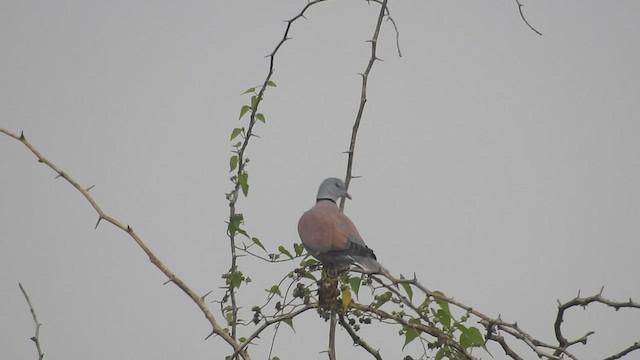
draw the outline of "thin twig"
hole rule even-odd
[[[342,314],[339,317],[339,321],[341,325],[347,332],[353,340],[355,346],[359,346],[366,350],[370,354],[377,360],[382,360],[382,358],[379,351],[370,346],[367,342],[363,340],[345,320]]]
[[[352,172],[357,135],[367,100],[367,92],[368,78],[374,63],[378,59],[377,54],[377,43],[383,19],[387,10],[387,0],[382,0],[378,17],[374,33],[372,39],[368,41],[371,43],[371,54],[365,71],[361,74],[362,81],[360,102],[352,130],[348,153],[347,170],[346,168],[345,182],[347,189],[353,177]],[[344,211],[345,198],[342,198],[340,202],[340,209]]]
[[[19,136],[7,130],[0,128],[1,132],[20,142],[28,148],[37,158],[39,162],[45,164],[57,174],[56,178],[61,177],[78,190],[91,205],[98,214],[98,221],[95,227],[103,220],[122,230],[129,235],[149,258],[150,262],[158,268],[164,275],[187,295],[196,304],[210,324],[212,328],[212,332],[207,338],[214,334],[221,337],[235,350],[240,349],[240,344],[227,333],[218,323],[201,296],[197,294],[181,279],[156,256],[146,244],[137,234],[131,226],[124,224],[106,213],[88,191],[69,175],[42,155],[26,138],[22,132]],[[245,351],[241,351],[240,356],[245,359],[250,359],[249,354]]]
[[[38,322],[35,310],[26,291],[22,285],[19,282],[19,287],[25,298],[27,302],[35,324],[35,335],[31,339],[35,344],[37,351],[38,355],[38,359],[41,360],[44,358],[44,354],[42,351],[39,338],[39,331],[42,324]]]
[[[542,35],[542,33],[540,32],[531,25],[525,17],[522,8],[525,6],[519,1],[521,0],[515,0],[516,4],[517,4],[518,8],[521,18],[528,27],[537,34],[540,35]]]

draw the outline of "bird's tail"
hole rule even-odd
[[[371,273],[384,274],[382,275],[391,276],[388,270],[383,266],[375,259],[370,257],[358,256],[353,256],[354,261],[356,265],[357,265],[365,271]]]

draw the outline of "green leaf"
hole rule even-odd
[[[271,294],[275,294],[281,297],[282,297],[282,295],[278,285],[274,285],[268,290],[267,291]]]
[[[244,129],[245,128],[234,128],[231,134],[230,140],[232,140],[238,136]]]
[[[222,277],[226,279],[226,284],[231,286],[235,288],[239,288],[244,280],[244,276],[242,272],[238,271],[234,271],[223,275]]]
[[[276,87],[276,84],[272,81],[268,81],[267,84],[267,86]]]
[[[255,92],[255,87],[251,87],[241,94],[242,95],[249,93]]]
[[[251,97],[251,107],[255,109],[258,103],[258,97],[254,95],[254,96]]]
[[[296,256],[301,256],[305,249],[303,245],[298,243],[294,243],[293,245]]]
[[[312,266],[318,264],[318,261],[316,259],[312,258],[308,258],[300,263],[300,266]]]
[[[484,346],[485,341],[481,333],[477,328],[473,327],[467,328],[462,325],[457,328],[461,330],[461,332],[459,343],[463,348]]]
[[[265,123],[265,118],[263,114],[261,113],[257,113],[255,117],[258,120],[264,123]]]
[[[251,239],[253,243],[260,247],[261,248],[266,252],[266,250],[264,246],[260,241],[258,238],[254,237],[251,238]]]
[[[293,319],[291,318],[286,318],[282,320],[282,321],[288,325],[294,330],[295,330],[294,326],[293,325]]]
[[[434,294],[435,294],[439,297],[435,297],[436,302],[440,308],[440,310],[436,310],[435,317],[436,322],[442,324],[444,329],[450,329],[451,327],[452,314],[450,313],[449,303],[442,299],[445,297],[443,293],[435,290]]]
[[[229,163],[230,167],[230,172],[234,171],[236,168],[238,164],[238,157],[237,155],[233,155],[230,159]]]
[[[284,246],[279,246],[278,248],[279,252],[287,256],[291,259],[293,259],[293,257],[290,252],[283,247]]]
[[[276,356],[271,359],[272,360],[280,360],[280,358]]]
[[[384,293],[378,296],[377,295],[377,300],[375,304],[374,305],[375,308],[378,308],[390,300],[392,296],[392,293],[388,291]]]
[[[239,119],[241,119],[246,113],[247,112],[251,109],[251,107],[247,105],[243,105],[241,109]]]
[[[314,281],[317,281],[317,279],[312,273],[308,272],[304,272],[301,276],[305,278],[307,278]]]
[[[239,183],[243,193],[246,198],[248,195],[249,188],[248,179],[249,174],[245,172],[238,174],[238,183]]]
[[[440,348],[436,354],[434,360],[441,360],[446,357],[449,353],[450,352],[448,347],[447,346],[443,346],[445,347]]]
[[[420,335],[419,331],[412,327],[405,327],[405,340],[404,345],[402,346],[403,351],[407,344],[408,344]]]
[[[413,292],[411,288],[411,285],[407,283],[401,283],[402,286],[406,293],[409,298],[410,302],[411,300],[412,302]],[[400,278],[400,279],[404,280],[405,278],[401,273]]]
[[[349,285],[356,295],[357,298],[358,296],[359,290],[361,283],[362,279],[359,277],[351,277],[353,278],[349,278]]]
[[[240,227],[243,222],[244,218],[243,219],[243,214],[239,213],[232,215],[228,224],[228,231],[230,235],[235,235],[239,232],[243,231]]]

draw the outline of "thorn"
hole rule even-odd
[[[362,178],[362,176],[353,175],[351,176],[352,180],[355,179]]]
[[[209,339],[211,336],[215,334],[215,332],[213,331],[206,337],[205,337],[204,341],[205,339],[205,341]]]
[[[207,296],[213,292],[213,290],[212,290],[208,292],[201,297],[201,300],[204,301]]]
[[[27,140],[26,139],[24,135],[24,133],[22,130],[19,138],[20,142],[21,141]]]
[[[63,172],[61,172],[63,171],[59,172],[57,176],[54,178],[57,179],[63,176]]]
[[[304,15],[305,14],[302,14],[300,15],[303,19],[308,20]]]
[[[561,307],[562,305],[562,304],[558,298],[557,300],[558,306]]]
[[[93,188],[96,186],[94,185],[89,186],[86,190],[88,192]]]
[[[581,294],[580,290],[578,290],[577,297],[578,298],[580,298],[580,294]]]
[[[386,60],[376,57],[378,56],[374,57],[374,60],[380,61],[384,62]]]
[[[349,154],[353,152],[350,150],[345,151],[341,152],[344,154]]]
[[[600,294],[601,296],[604,289],[604,285],[603,284],[598,295],[600,296]]]
[[[167,284],[172,282],[172,280],[170,279],[166,281],[162,284],[164,285],[168,285]]]
[[[94,226],[94,230],[97,229],[97,228],[100,223],[102,219],[101,215],[96,223],[95,228]]]
[[[133,232],[133,228],[128,225],[127,226],[127,232],[129,233]]]

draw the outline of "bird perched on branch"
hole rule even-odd
[[[341,212],[336,203],[338,199],[345,197],[351,199],[347,191],[345,183],[339,178],[327,178],[321,184],[317,194],[315,206],[303,214],[298,223],[298,232],[303,244],[309,253],[320,261],[326,267],[339,269],[354,263],[367,272],[374,273],[389,273],[378,261],[374,253],[364,242],[355,226],[349,218]]]

